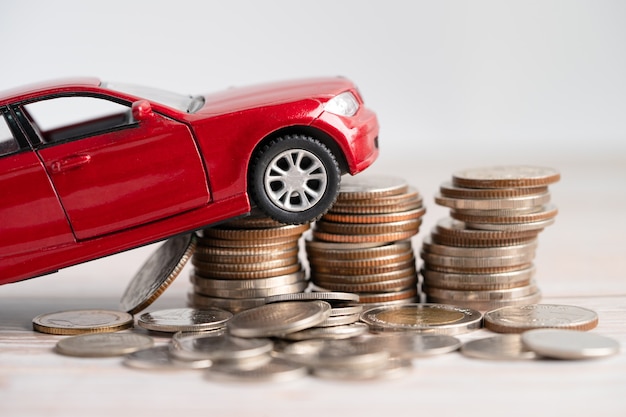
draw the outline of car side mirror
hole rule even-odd
[[[140,121],[150,118],[153,114],[152,108],[150,104],[147,100],[139,100],[132,103],[132,115],[135,120]]]

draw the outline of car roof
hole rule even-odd
[[[39,95],[43,93],[59,93],[78,90],[88,88],[98,87],[101,83],[100,79],[93,77],[84,77],[80,78],[70,78],[47,81],[25,85],[0,92],[0,105],[8,104],[17,101],[28,99]]]

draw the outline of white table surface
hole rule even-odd
[[[0,416],[282,416],[356,415],[361,416],[408,416],[443,415],[466,416],[507,415],[626,416],[626,258],[624,250],[626,199],[624,185],[626,166],[617,155],[609,157],[573,158],[538,162],[561,170],[562,180],[550,188],[552,199],[559,209],[556,223],[541,233],[535,263],[537,270],[536,280],[544,295],[542,302],[576,305],[593,309],[599,314],[599,325],[593,332],[616,338],[623,348],[619,355],[598,360],[513,362],[470,359],[456,353],[415,361],[415,369],[407,376],[399,379],[364,382],[329,381],[308,377],[288,383],[229,383],[209,381],[201,371],[162,372],[131,369],[121,366],[121,358],[89,359],[68,357],[54,353],[53,348],[59,337],[32,332],[31,319],[41,313],[76,308],[116,308],[127,283],[155,246],[150,246],[63,270],[56,274],[0,287]],[[449,179],[454,170],[495,163],[431,162],[416,160],[379,162],[367,174],[392,174],[404,177],[423,194],[428,209],[420,233],[413,239],[416,250],[437,219],[447,215],[446,208],[435,206],[433,197],[440,183]],[[186,294],[190,288],[188,266],[167,291],[148,310],[185,306]],[[487,329],[459,336],[464,340],[492,335]],[[167,339],[157,337],[157,343],[167,343]]]

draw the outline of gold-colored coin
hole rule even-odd
[[[239,272],[227,271],[215,271],[196,268],[195,269],[196,274],[202,277],[220,279],[247,279],[266,278],[276,276],[291,274],[301,270],[301,265],[299,263],[286,266],[255,271],[243,271]]]
[[[527,231],[496,231],[471,229],[463,222],[455,220],[450,217],[446,217],[439,220],[436,225],[436,230],[438,234],[451,237],[458,237],[473,240],[489,240],[534,238],[539,232],[535,230]]]
[[[383,293],[359,293],[359,302],[365,304],[373,304],[386,303],[403,300],[412,299],[417,296],[417,288],[411,288],[400,291],[395,292]]]
[[[531,166],[525,165],[513,165],[511,166],[496,166],[461,170],[454,173],[452,177],[452,182],[454,186],[472,188],[515,188],[536,187],[547,186],[560,180],[560,173],[554,169],[546,167]]]
[[[289,236],[298,236],[298,237],[309,229],[310,225],[308,224],[294,225],[288,225],[280,227],[265,229],[228,229],[212,228],[204,229],[203,233],[205,237],[210,237],[228,240],[247,240],[283,238]]]
[[[344,223],[338,223],[321,220],[316,223],[315,227],[317,231],[329,233],[348,235],[366,235],[392,233],[408,231],[413,231],[420,228],[421,223],[421,219],[414,219],[412,220],[399,221],[386,223],[366,224]]]
[[[536,241],[537,233],[526,237],[504,238],[480,239],[474,239],[470,237],[462,236],[447,236],[439,234],[435,231],[431,231],[431,236],[433,241],[438,244],[447,246],[471,248],[488,249],[496,247],[518,246],[521,245]]]
[[[405,269],[415,265],[415,259],[412,255],[409,259],[398,262],[384,264],[373,266],[347,266],[343,267],[339,266],[332,266],[319,264],[311,265],[311,269],[312,273],[322,273],[344,275],[380,274]]]
[[[366,283],[342,283],[335,281],[324,281],[316,280],[315,284],[328,290],[335,291],[342,291],[358,293],[370,293],[395,292],[414,287],[416,286],[418,281],[417,274],[393,280],[381,281]]]
[[[354,245],[337,243],[314,241],[307,239],[305,242],[307,257],[311,260],[343,260],[374,259],[394,255],[412,250],[412,245],[410,240],[379,244]]]
[[[363,242],[383,242],[385,243],[408,239],[417,234],[418,230],[416,229],[407,231],[390,233],[376,234],[346,235],[322,232],[317,230],[313,230],[312,234],[315,239],[328,241],[331,242],[354,243]]]
[[[408,268],[402,269],[397,269],[389,272],[374,274],[348,275],[342,274],[329,274],[312,271],[311,274],[311,278],[312,282],[321,281],[343,283],[367,283],[380,282],[398,279],[408,276],[414,275],[417,271],[415,265],[411,264]]]
[[[82,310],[70,310],[51,313],[47,313],[39,315],[32,320],[33,330],[43,333],[61,335],[73,335],[89,333],[94,333],[115,332],[133,327],[133,316],[128,313],[120,311],[96,309],[84,309]]]
[[[376,214],[387,214],[407,211],[419,209],[423,208],[423,201],[421,197],[408,199],[392,204],[386,201],[382,203],[383,199],[375,200],[362,200],[369,204],[352,204],[352,202],[338,203],[335,204],[330,212],[335,213],[343,213],[359,215]]]
[[[532,208],[546,204],[550,201],[551,195],[547,192],[541,194],[529,195],[499,199],[457,199],[443,196],[438,193],[435,197],[435,202],[439,205],[455,209],[490,210],[516,209],[527,208]]]
[[[192,258],[192,264],[199,270],[205,271],[207,273],[234,272],[232,273],[243,272],[247,272],[268,270],[293,265],[298,263],[298,257],[296,255],[288,258],[281,258],[270,260],[266,257],[264,261],[232,263],[228,262],[206,262],[201,260],[196,257]]]
[[[330,212],[324,215],[321,220],[330,222],[343,223],[371,224],[380,223],[386,223],[418,219],[424,215],[426,211],[426,207],[420,207],[420,208],[404,211],[400,211],[391,213],[371,214],[361,214],[361,215],[341,213]]]
[[[345,259],[339,259],[316,257],[309,257],[310,264],[315,266],[320,271],[319,267],[323,267],[328,269],[339,268],[344,268],[350,270],[396,264],[402,262],[414,259],[414,254],[412,249],[399,253],[388,255],[369,258]]]
[[[361,320],[369,325],[371,329],[381,331],[413,331],[421,333],[446,334],[453,335],[467,332],[481,327],[482,314],[476,310],[439,304],[406,304],[398,306],[377,307],[364,311],[361,316]]]

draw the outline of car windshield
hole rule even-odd
[[[204,97],[187,95],[172,92],[155,88],[137,85],[120,83],[105,82],[101,85],[102,87],[136,96],[168,106],[187,113],[193,113],[202,108],[205,102]]]

